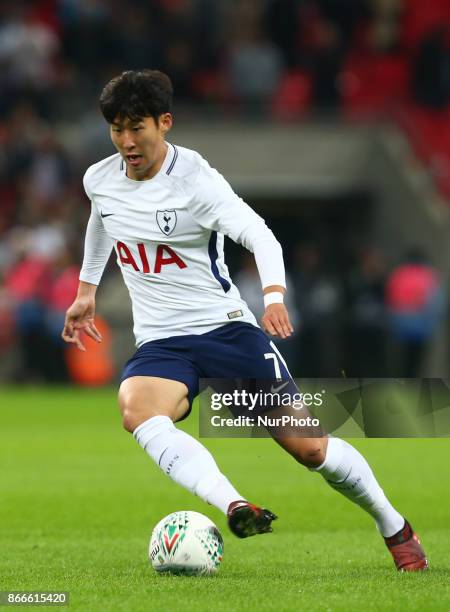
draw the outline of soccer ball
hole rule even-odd
[[[197,512],[191,511],[177,511],[163,518],[155,527],[152,533],[149,548],[149,559],[154,569],[158,572],[168,572],[173,574],[196,575],[205,575],[215,573],[219,568],[223,555],[224,546],[222,537],[216,525],[207,517]]]

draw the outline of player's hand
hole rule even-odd
[[[66,313],[64,327],[61,336],[66,342],[75,344],[79,350],[85,351],[86,349],[79,337],[82,330],[90,337],[97,342],[101,342],[102,338],[94,323],[95,307],[95,300],[91,298],[77,298],[69,308]]]
[[[285,305],[281,303],[274,303],[266,307],[262,320],[263,329],[268,333],[274,336],[277,336],[283,339],[287,338],[292,335],[294,330],[290,321],[288,312]]]

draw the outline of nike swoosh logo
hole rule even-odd
[[[107,217],[112,216],[115,214],[113,213],[109,213],[105,214],[101,212],[101,217],[103,218]]]
[[[288,385],[290,381],[287,381],[277,387],[271,386],[271,391],[272,393],[276,393],[278,392]]]

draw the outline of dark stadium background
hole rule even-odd
[[[85,376],[86,366],[58,339],[65,312],[75,293],[89,206],[80,181],[88,165],[114,152],[96,102],[104,82],[122,70],[146,67],[167,70],[175,86],[175,129],[168,140],[197,149],[228,178],[238,192],[263,215],[285,248],[291,306],[298,333],[282,347],[296,376],[447,376],[449,362],[447,308],[450,178],[450,4],[445,0],[182,0],[113,1],[38,0],[0,3],[0,382],[70,382],[99,385],[113,380],[133,349],[128,299],[113,263],[108,266],[97,308],[111,334],[105,349],[89,361],[90,378]],[[245,296],[261,310],[253,268],[243,251],[227,240],[228,263]],[[406,333],[401,318],[409,308],[417,314],[416,329]]]

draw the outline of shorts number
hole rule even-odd
[[[272,359],[274,363],[275,375],[277,380],[282,380],[281,370],[280,369],[280,365],[276,354],[274,353],[265,353],[264,356],[266,360],[268,359]]]

